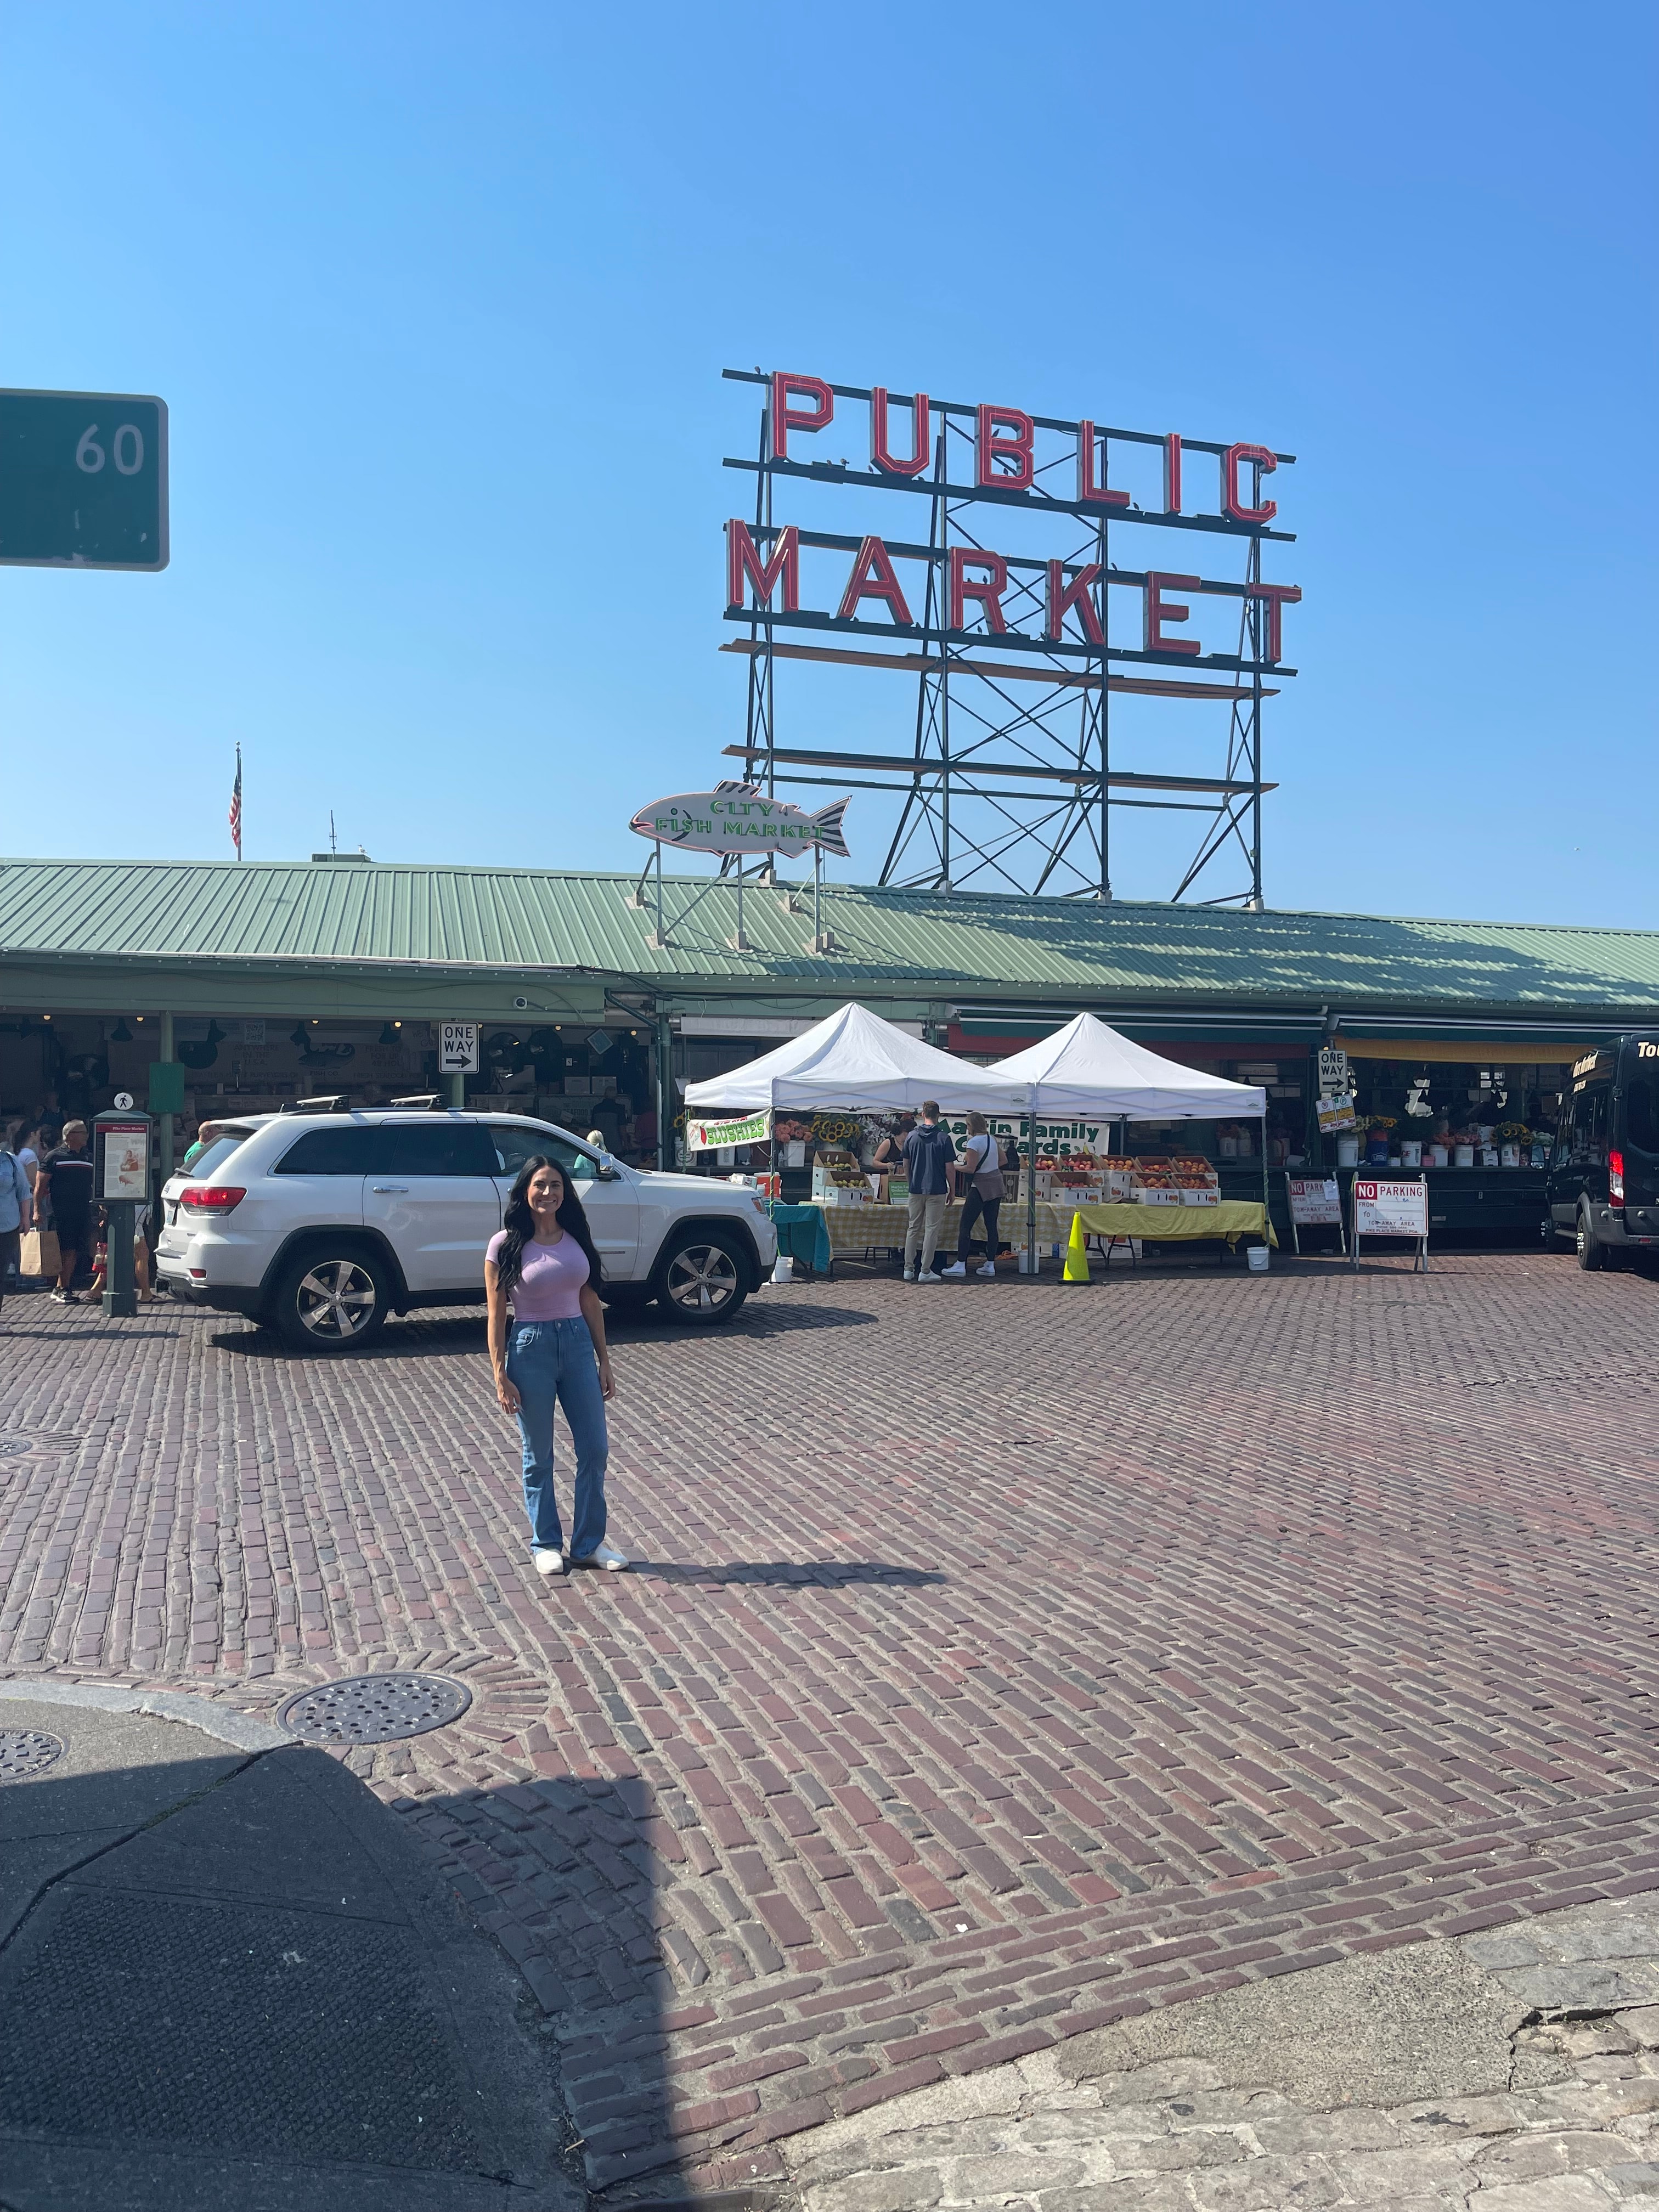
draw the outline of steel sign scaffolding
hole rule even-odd
[[[728,524],[727,621],[748,631],[723,647],[748,659],[744,743],[725,748],[763,790],[804,783],[897,793],[902,803],[879,878],[883,885],[1008,890],[1110,899],[1113,809],[1195,813],[1206,818],[1175,898],[1215,882],[1220,862],[1243,860],[1244,880],[1200,902],[1261,907],[1262,887],[1263,703],[1294,671],[1281,660],[1281,609],[1300,589],[1263,582],[1261,546],[1295,534],[1269,526],[1277,506],[1262,499],[1261,477],[1295,456],[928,398],[890,399],[891,416],[910,420],[909,453],[892,454],[887,392],[761,371],[726,369],[726,377],[763,387],[756,456],[725,462],[756,477],[752,522]],[[916,682],[910,744],[836,750],[780,743],[775,669],[781,660],[835,664],[909,675]],[[1176,775],[1119,767],[1113,756],[1112,702],[1124,694],[1225,707],[1227,739],[1213,775]],[[927,501],[927,532],[884,539],[779,524],[774,510],[778,481],[902,491]],[[1243,575],[1226,581],[1115,566],[1109,532],[1123,523],[1228,540],[1243,553]],[[828,422],[838,398],[870,406],[872,459],[867,469],[792,454],[789,441]],[[1117,445],[1158,449],[1164,503],[1148,507],[1109,489],[1110,449]],[[1012,511],[1061,526],[1062,558],[992,551],[987,520]],[[853,570],[837,612],[799,605],[800,550],[850,556]],[[1192,596],[1237,603],[1237,651],[1212,653],[1164,628],[1187,621]],[[1182,464],[1191,453],[1215,456],[1222,479],[1221,512],[1192,514],[1182,506]],[[1108,613],[1110,586],[1138,590],[1147,611],[1139,647],[1115,637]],[[925,574],[914,617],[893,562],[921,563]],[[1077,468],[1076,497],[1062,490],[1060,471]],[[862,611],[871,598],[884,602],[883,621]],[[789,403],[817,393],[817,412]]]

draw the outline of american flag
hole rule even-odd
[[[234,843],[240,860],[242,849],[242,769],[240,744],[236,747],[236,771],[228,818]]]

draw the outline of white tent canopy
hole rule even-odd
[[[944,1111],[1004,1112],[1025,1107],[1028,1088],[1023,1080],[973,1066],[908,1035],[856,1003],[848,1003],[822,1022],[749,1065],[685,1087],[685,1104],[695,1111],[738,1114],[834,1106],[853,1111],[915,1110],[926,1101],[936,1101]]]
[[[1021,1086],[1021,1104],[1040,1117],[1087,1114],[1133,1120],[1206,1119],[1263,1116],[1267,1105],[1266,1091],[1259,1086],[1243,1085],[1162,1058],[1085,1012],[1060,1030],[988,1068],[986,1074]]]

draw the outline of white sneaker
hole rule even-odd
[[[964,1262],[959,1261],[945,1267],[942,1272],[940,1279],[966,1279],[968,1270]]]
[[[533,1563],[538,1572],[544,1576],[558,1575],[565,1571],[565,1560],[562,1549],[548,1547],[535,1547],[532,1552]]]
[[[916,1279],[916,1274],[914,1267],[907,1267],[903,1271],[902,1279],[906,1283],[914,1283]]]
[[[603,1541],[590,1553],[579,1558],[573,1558],[572,1565],[600,1568],[611,1571],[625,1570],[629,1565],[629,1558],[607,1542]]]
[[[931,1269],[924,1269],[919,1274],[916,1280],[926,1283],[937,1283],[944,1279],[939,1273]]]
[[[994,1263],[988,1262],[975,1271],[981,1278],[994,1278],[997,1271]]]

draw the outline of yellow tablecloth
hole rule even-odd
[[[1278,1242],[1262,1202],[1224,1200],[1212,1206],[1146,1206],[1129,1201],[1079,1206],[1073,1218],[1070,1233],[1070,1249],[1081,1255],[1087,1235],[1142,1238],[1147,1241],[1180,1241],[1224,1237],[1231,1244],[1241,1235],[1265,1236],[1270,1245]]]
[[[902,1249],[908,1210],[904,1205],[824,1206],[822,1209],[830,1246],[832,1266],[834,1258],[870,1248]],[[1038,1250],[1049,1252],[1055,1244],[1064,1244],[1070,1232],[1070,1212],[1041,1201],[1036,1209]],[[1025,1208],[1004,1200],[1000,1219],[999,1237],[1017,1250],[1024,1249],[1026,1227]],[[939,1249],[954,1255],[963,1208],[959,1200],[948,1202],[939,1238]]]

